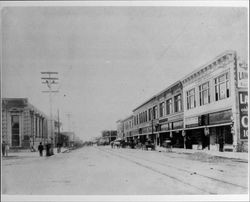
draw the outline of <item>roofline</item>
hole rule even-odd
[[[210,65],[217,60],[225,55],[229,54],[233,54],[237,55],[237,51],[233,50],[227,50],[225,51],[208,62],[192,71],[192,72],[185,76],[181,79],[179,80],[182,82],[189,77],[197,72]]]
[[[119,120],[123,122],[131,118],[133,118],[133,114],[130,115],[125,118],[121,120]]]
[[[238,53],[234,50],[227,50],[225,51],[219,55],[217,56],[216,57],[205,64],[191,72],[191,73],[187,75],[181,79],[180,79],[176,82],[172,84],[163,90],[156,94],[150,98],[148,99],[140,105],[132,110],[133,112],[140,108],[158,96],[163,93],[177,84],[180,83],[182,84],[183,80],[184,80],[193,74],[199,71],[205,67],[209,65],[223,56],[227,54],[236,54]]]
[[[155,95],[148,99],[140,105],[132,110],[134,112],[135,111],[149,102],[157,97],[156,94]]]
[[[158,96],[167,91],[178,84],[182,84],[180,80],[177,81],[166,88],[158,93],[158,94],[155,95]]]
[[[134,109],[133,108],[133,112],[145,105],[153,99],[158,97],[156,96],[158,96],[171,88],[180,83],[181,85],[181,81],[179,80],[177,81],[161,91],[153,96],[149,99],[144,102],[140,105]]]
[[[1,102],[4,100],[27,100],[27,106],[30,107],[36,111],[40,114],[44,116],[45,118],[49,119],[49,116],[36,107],[32,104],[30,103],[28,98],[1,98]]]

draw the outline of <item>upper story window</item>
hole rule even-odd
[[[171,98],[167,100],[166,103],[166,114],[171,114],[172,112],[172,98]]]
[[[200,101],[200,105],[204,105],[210,103],[210,95],[209,86],[209,82],[207,82],[199,86],[199,91]]]
[[[163,101],[161,104],[160,102],[159,108],[160,112],[159,110],[160,114],[159,113],[160,117],[163,117],[165,113],[165,104]]]
[[[215,99],[216,101],[224,99],[229,97],[230,96],[230,92],[229,81],[228,73],[226,73],[216,78],[215,79]]]
[[[152,120],[152,109],[151,107],[148,111],[149,121]]]
[[[145,114],[146,113],[142,112],[142,123],[146,122],[145,121]]]
[[[187,109],[191,109],[195,107],[196,106],[195,97],[195,89],[194,88],[188,91],[187,92]]]
[[[175,108],[175,112],[180,112],[182,108],[181,103],[181,94],[178,95],[174,97],[174,101],[175,103],[174,102]]]
[[[157,119],[158,115],[157,110],[157,106],[154,106],[153,109],[153,119]]]

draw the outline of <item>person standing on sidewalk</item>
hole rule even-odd
[[[9,149],[9,145],[10,144],[6,143],[5,150],[5,156],[8,156]]]
[[[40,146],[39,144],[38,148],[40,156],[43,156],[43,152],[44,148],[42,144],[42,142],[40,142]]]

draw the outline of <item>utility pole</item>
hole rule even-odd
[[[71,131],[71,127],[70,120],[71,114],[69,113],[66,114],[66,115],[68,118],[68,126],[69,138],[70,146],[74,146],[72,145],[73,139],[72,133],[70,133]],[[70,139],[70,137],[71,137],[71,138]]]
[[[59,112],[59,108],[58,111],[58,143],[61,144],[61,138],[59,138],[60,136],[60,125]],[[60,141],[59,142],[59,140],[60,140]]]
[[[70,121],[71,115],[72,114],[68,113],[66,115],[68,118],[68,131],[71,132],[71,126]]]
[[[53,128],[53,123],[52,106],[52,93],[56,93],[60,91],[58,91],[52,90],[52,86],[55,84],[58,84],[57,80],[59,79],[55,76],[56,74],[57,76],[58,72],[51,72],[47,71],[49,72],[41,72],[42,75],[45,75],[45,77],[41,77],[42,81],[42,84],[46,84],[48,88],[48,91],[41,91],[44,93],[49,93],[50,110],[50,135],[52,146],[53,147],[55,140]]]

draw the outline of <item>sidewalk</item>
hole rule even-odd
[[[38,151],[34,152],[31,152],[30,149],[22,149],[15,151],[11,151],[11,150],[9,151],[8,156],[3,156],[2,159],[6,159],[14,157],[25,158],[26,157],[39,157],[39,153]],[[65,147],[62,147],[60,153],[57,153],[57,148],[54,148],[54,155],[52,155],[52,156],[60,154],[68,151],[69,149]],[[46,156],[46,152],[44,149],[43,154],[43,156]]]
[[[172,148],[172,152],[176,153],[185,154],[189,154],[200,153],[200,152],[208,154],[212,156],[227,158],[240,159],[246,161],[248,161],[248,153],[238,152],[221,152],[217,151],[201,150],[188,149],[180,148]],[[156,147],[156,150],[162,152],[166,152],[166,148],[160,147]]]

